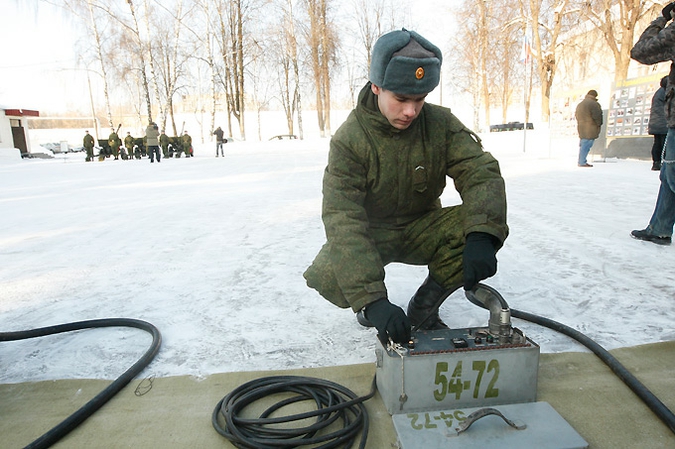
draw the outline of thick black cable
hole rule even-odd
[[[150,363],[157,353],[161,344],[161,335],[158,329],[150,323],[141,320],[124,318],[107,318],[62,324],[24,331],[8,332],[0,332],[0,342],[14,341],[85,329],[111,327],[130,327],[143,330],[151,334],[153,338],[151,346],[139,360],[101,392],[74,413],[30,444],[26,448],[34,449],[41,448],[48,448],[78,426],[121,390]]]
[[[511,316],[534,323],[564,334],[572,338],[588,348],[606,364],[661,420],[675,434],[675,414],[630,372],[611,354],[599,344],[582,333],[568,326],[550,319],[530,313],[510,308]],[[485,308],[485,306],[474,298],[472,292],[467,291],[466,296],[473,303],[481,307]],[[483,284],[479,284],[480,287],[486,288],[495,294],[501,296],[497,291],[492,288]]]
[[[218,402],[212,414],[212,423],[215,430],[230,441],[235,447],[247,449],[274,448],[286,448],[320,444],[317,448],[351,447],[361,432],[359,448],[364,449],[368,435],[369,421],[367,411],[363,402],[373,397],[376,391],[376,379],[373,379],[371,390],[367,395],[360,397],[347,388],[336,383],[321,379],[301,376],[273,376],[253,380],[239,386]],[[273,395],[293,393],[293,395],[274,404],[261,413],[258,418],[245,418],[241,416],[242,411],[256,402]],[[269,417],[275,412],[291,404],[305,401],[315,402],[316,410],[289,415]],[[314,418],[313,424],[292,428],[286,424]],[[341,420],[343,426],[327,432],[328,427]]]
[[[630,372],[612,355],[608,351],[591,339],[580,332],[570,327],[550,319],[532,314],[527,312],[511,309],[511,313],[512,317],[519,318],[537,324],[544,326],[562,333],[574,339],[588,348],[606,364],[661,420],[675,434],[675,414]]]

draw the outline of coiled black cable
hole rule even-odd
[[[360,432],[361,436],[359,448],[365,448],[368,433],[369,421],[367,412],[363,402],[373,397],[376,390],[376,382],[374,377],[370,394],[360,397],[345,387],[327,380],[301,376],[272,376],[253,380],[239,386],[218,402],[212,414],[212,423],[217,432],[229,440],[235,447],[249,449],[298,447],[308,445],[321,445],[314,447],[327,449],[341,447],[351,447]],[[284,393],[294,394],[277,402],[262,412],[258,418],[242,418],[242,411],[257,401],[269,396]],[[288,405],[305,401],[314,401],[317,410],[275,417],[270,416]],[[292,428],[284,424],[296,422],[314,418],[313,424]],[[332,427],[332,432],[326,429],[341,420],[342,428]]]
[[[26,448],[34,449],[48,448],[74,429],[95,412],[123,388],[150,363],[157,353],[161,344],[161,335],[158,329],[150,323],[141,320],[124,318],[106,318],[69,323],[22,331],[0,333],[0,342],[14,341],[85,329],[109,327],[130,327],[144,330],[152,335],[153,341],[150,347],[140,359],[107,387],[74,413],[30,444]]]

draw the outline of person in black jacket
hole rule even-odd
[[[660,86],[654,94],[651,102],[650,117],[648,127],[648,133],[653,136],[653,144],[651,154],[653,163],[652,170],[656,171],[660,171],[661,167],[661,161],[662,153],[668,129],[666,117],[665,102],[667,81],[668,77],[664,76],[660,81]]]
[[[220,126],[212,133],[216,136],[216,157],[218,157],[219,155],[219,150],[221,155],[219,156],[224,156],[223,149],[223,142],[224,132]]]

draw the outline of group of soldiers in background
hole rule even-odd
[[[119,126],[117,130],[111,129],[111,133],[107,140],[99,140],[97,146],[94,138],[90,135],[89,131],[85,131],[85,135],[82,142],[86,152],[86,161],[92,161],[97,157],[100,162],[112,156],[116,160],[121,159],[125,160],[138,159],[149,156],[147,148],[146,137],[138,138],[134,138],[128,131],[123,143],[118,134]],[[170,137],[166,135],[163,129],[159,136],[159,144],[164,158],[175,157],[179,158],[183,154],[187,157],[193,157],[192,137],[185,130],[182,136],[176,137]],[[94,155],[94,147],[98,147],[99,152],[98,155]]]

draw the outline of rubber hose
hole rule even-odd
[[[675,434],[675,415],[646,387],[611,354],[596,342],[577,330],[551,319],[515,309],[510,309],[511,316],[534,323],[564,334],[572,338],[588,348],[606,364],[661,420]],[[471,291],[467,291],[466,296],[474,304],[485,309],[485,305],[475,299]],[[484,284],[477,284],[498,296],[502,296],[494,289]]]
[[[359,448],[365,448],[369,424],[368,414],[363,402],[373,397],[376,391],[376,381],[374,377],[370,393],[358,398],[355,393],[343,386],[326,380],[301,376],[272,376],[253,380],[239,386],[218,402],[212,414],[212,426],[236,447],[249,449],[297,447],[320,444],[317,448],[351,447],[360,431],[361,435]],[[268,396],[281,393],[291,393],[296,394],[274,404],[261,413],[259,417],[248,419],[240,416],[240,412],[255,402]],[[305,401],[312,401],[316,404],[317,410],[271,418],[270,415],[288,405]],[[283,423],[295,422],[316,417],[314,424],[293,428],[274,426]],[[343,427],[320,436],[319,432],[341,419]]]
[[[675,414],[666,406],[613,356],[605,349],[593,340],[580,332],[570,327],[563,324],[547,318],[510,308],[512,317],[521,319],[550,328],[551,329],[562,333],[574,339],[588,348],[606,364],[662,421],[675,434]]]
[[[151,334],[153,339],[151,346],[139,360],[101,392],[79,409],[59,424],[31,443],[25,448],[48,448],[74,429],[100,408],[123,388],[150,363],[157,353],[161,344],[161,335],[158,329],[150,323],[140,320],[124,318],[107,318],[69,323],[22,331],[0,333],[0,342],[21,340],[84,329],[111,327],[130,327],[143,330]]]

